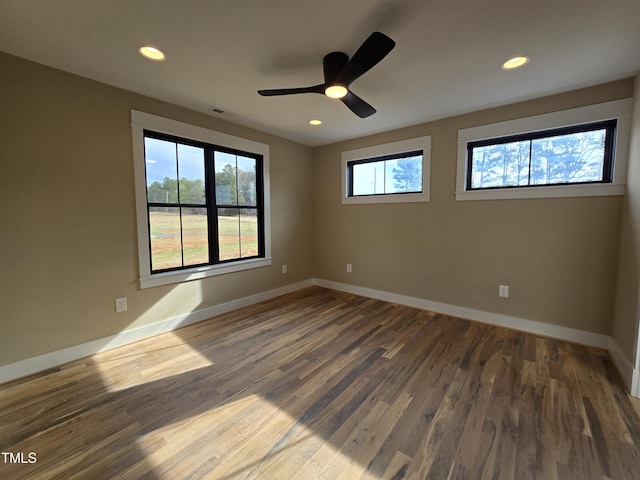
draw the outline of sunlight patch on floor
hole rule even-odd
[[[250,395],[241,399],[212,408],[201,414],[153,431],[138,439],[137,444],[145,453],[147,466],[152,468],[154,473],[164,479],[182,480],[187,475],[214,480],[321,478],[329,472],[338,472],[341,478],[373,480],[380,480],[380,476],[365,472],[366,468],[306,426],[300,423],[286,410],[277,406],[257,395]],[[295,398],[285,406],[289,411],[295,411],[296,402]],[[330,459],[329,464],[322,464],[323,457]]]
[[[141,350],[139,344],[132,348],[126,346],[118,348],[97,356],[95,364],[100,372],[104,384],[109,391],[119,391],[146,384],[211,366],[213,362],[194,349],[186,342],[173,332],[167,332],[153,342],[153,347],[148,350]],[[124,365],[126,368],[126,375],[122,375]]]

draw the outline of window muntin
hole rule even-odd
[[[145,130],[144,135],[145,172],[147,187],[147,204],[149,247],[152,274],[265,256],[262,204],[262,156]]]
[[[610,120],[583,125],[534,132],[467,143],[467,167],[466,190],[475,190],[595,183],[611,183],[613,174],[613,146],[617,120]]]
[[[423,151],[406,152],[374,158],[356,160],[347,162],[348,193],[349,197],[414,193],[422,193],[423,189],[422,183],[423,175]]]

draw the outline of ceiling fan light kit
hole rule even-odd
[[[345,97],[347,95],[348,91],[347,87],[343,85],[329,85],[325,90],[325,95],[331,98],[338,99]]]
[[[280,89],[258,90],[259,94],[263,96],[275,96],[308,93],[316,93],[323,94],[331,98],[339,99],[354,113],[361,118],[365,118],[375,113],[375,108],[370,105],[352,92],[349,87],[353,82],[380,62],[395,46],[395,42],[383,33],[373,32],[364,42],[350,59],[345,52],[331,52],[323,58],[324,83],[307,87]]]

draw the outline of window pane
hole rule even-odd
[[[178,144],[178,170],[180,178],[179,192],[181,204],[205,204],[205,183],[204,152],[203,148],[188,145]]]
[[[256,256],[259,254],[258,247],[258,225],[257,210],[253,209],[242,209],[240,212],[240,227],[241,255],[243,258]]]
[[[218,208],[218,228],[219,254],[220,260],[226,260],[241,258],[240,245],[240,217],[238,208]]]
[[[520,141],[472,148],[472,160],[471,169],[472,173],[471,188],[484,188],[529,185],[529,166],[530,140]]]
[[[352,169],[353,181],[353,196],[380,194],[384,193],[385,180],[384,161],[373,162],[354,164]]]
[[[237,205],[237,190],[236,173],[237,169],[236,156],[232,154],[216,151],[215,154],[215,172],[216,194],[216,203],[219,205]]]
[[[399,193],[422,192],[422,156],[411,157],[389,160],[385,161],[386,177],[385,193]]]
[[[237,177],[238,199],[238,205],[252,206],[256,206],[257,202],[256,185],[256,160],[252,158],[237,156]]]
[[[182,237],[184,260],[184,265],[195,265],[209,263],[208,233],[207,220],[207,212],[205,208],[182,208]]]
[[[151,138],[144,138],[147,187],[147,196],[149,202],[169,203],[178,203],[177,182],[177,177],[176,144],[173,142]]]
[[[182,266],[182,255],[180,213],[179,208],[169,207],[150,207],[149,217],[151,250],[151,262],[152,270],[159,270],[180,267]]]
[[[612,152],[612,143],[617,121],[612,120],[585,125],[565,127],[544,131],[524,133],[511,138],[507,137],[468,143],[470,176],[468,188],[486,188],[499,187],[574,184],[593,182],[611,182]],[[483,145],[491,141],[497,142],[491,145]]]
[[[605,147],[606,129],[544,138],[532,141],[532,184],[548,184],[571,183],[599,181],[603,179],[603,170],[605,154]]]

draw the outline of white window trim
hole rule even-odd
[[[272,264],[271,253],[270,194],[269,169],[269,145],[150,114],[133,110],[131,112],[136,205],[140,280],[140,287],[145,288],[193,280],[250,269],[268,266]],[[264,181],[264,220],[265,258],[241,260],[231,263],[201,266],[173,272],[151,273],[148,226],[144,148],[144,129],[261,155],[263,159]]]
[[[431,136],[424,136],[410,139],[346,151],[341,153],[342,165],[341,181],[342,185],[342,204],[364,204],[430,202],[430,177],[431,155]],[[406,152],[414,151],[423,150],[422,171],[422,193],[404,193],[348,197],[347,163],[356,160],[373,158]]]
[[[492,124],[458,130],[457,174],[455,200],[482,200],[569,197],[624,195],[626,180],[633,99],[628,98],[619,100]],[[468,163],[467,143],[487,139],[596,122],[617,118],[617,125],[614,146],[613,176],[612,183],[597,183],[589,184],[511,187],[502,189],[466,190],[466,182]]]

